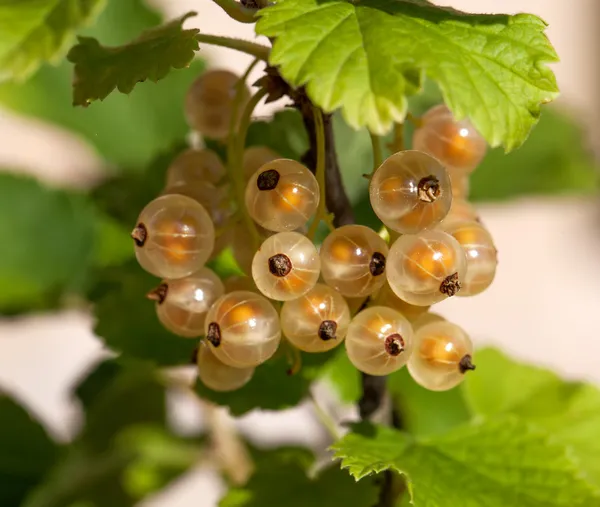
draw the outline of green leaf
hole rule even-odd
[[[406,367],[388,376],[388,389],[392,396],[401,418],[402,428],[415,436],[429,436],[443,433],[469,420],[470,414],[460,390],[456,388],[448,391],[440,392],[430,391],[418,385],[410,376]]]
[[[183,139],[189,130],[183,115],[184,98],[188,88],[204,67],[202,62],[194,61],[189,69],[171,73],[158,84],[147,82],[138,84],[134,93],[128,96],[115,93],[106,98],[101,105],[85,108],[72,108],[72,65],[65,61],[58,68],[43,66],[29,81],[18,85],[10,83],[0,84],[0,104],[14,112],[48,121],[72,131],[93,145],[97,152],[109,164],[124,169],[144,169],[156,154]],[[93,26],[82,33],[88,36],[95,37],[107,44],[118,45],[130,40],[144,30],[161,23],[161,17],[142,0],[109,0],[107,7]]]
[[[155,304],[144,296],[161,281],[143,271],[135,260],[122,265],[105,269],[97,273],[97,282],[90,294],[90,298],[95,304],[94,312],[96,319],[95,334],[100,337],[109,348],[128,357],[145,360],[161,366],[172,366],[190,363],[197,340],[183,338],[170,333],[160,324],[156,315]]]
[[[9,239],[0,250],[0,308],[6,311],[17,310],[27,306],[37,306],[50,294],[59,295],[66,291],[76,291],[81,288],[94,254],[96,218],[93,208],[82,195],[46,188],[33,179],[2,172],[0,181],[0,234]]]
[[[309,147],[308,139],[301,115],[298,110],[288,109],[276,113],[270,121],[257,121],[250,124],[246,141],[246,146],[264,145],[272,149],[282,157],[298,160],[302,157]]]
[[[353,365],[348,358],[345,347],[340,347],[333,359],[327,364],[322,373],[323,378],[328,381],[335,390],[339,396],[341,401],[348,403],[356,403],[361,398],[362,392],[360,373]]]
[[[188,67],[200,45],[195,37],[199,30],[195,29],[183,30],[183,22],[196,13],[189,13],[162,26],[147,30],[129,44],[118,47],[103,47],[95,38],[79,37],[79,44],[72,48],[67,57],[75,66],[73,105],[87,106],[95,100],[104,99],[116,88],[122,93],[129,94],[138,82],[149,80],[156,82],[165,77],[172,68],[177,69]]]
[[[600,489],[600,390],[593,386],[582,383],[565,382],[549,371],[513,361],[498,351],[491,349],[485,349],[477,353],[477,374],[467,379],[464,385],[464,391],[474,414],[486,416],[504,413],[516,415],[550,432],[555,439],[569,447],[581,465],[587,479]]]
[[[91,21],[105,5],[105,0],[21,0],[17,2],[0,3],[0,67],[0,80],[14,78],[22,80],[34,72],[44,61],[55,61],[63,55],[76,30]]]
[[[306,469],[307,453],[303,450],[288,450],[284,452],[276,451],[262,452],[256,463],[257,469],[245,486],[231,489],[219,503],[219,507],[260,507],[284,505],[288,507],[329,507],[333,506],[356,507],[370,507],[376,504],[379,491],[371,481],[356,483],[346,474],[336,467],[332,467],[320,472],[316,478],[309,478]]]
[[[540,104],[553,100],[558,92],[554,75],[544,63],[557,61],[557,55],[544,34],[546,24],[534,15],[470,15],[448,8],[437,7],[425,1],[401,0],[390,2],[371,0],[356,2],[345,0],[282,0],[261,11],[256,33],[276,38],[269,63],[279,66],[283,77],[294,86],[305,85],[312,100],[328,112],[341,107],[347,123],[354,127],[367,126],[373,132],[380,134],[388,131],[394,121],[403,121],[406,112],[407,74],[423,69],[428,77],[438,83],[446,102],[457,118],[469,117],[492,146],[503,145],[509,151],[523,143],[539,116]]]
[[[302,354],[302,369],[294,375],[289,375],[290,363],[281,348],[274,357],[256,368],[254,375],[248,384],[237,390],[230,392],[218,392],[210,390],[198,380],[196,386],[196,391],[198,395],[219,405],[228,407],[232,415],[239,416],[255,409],[270,410],[280,410],[292,407],[296,405],[307,396],[310,385],[317,378],[326,362],[333,357],[333,352],[321,354]]]
[[[49,437],[41,425],[29,415],[27,411],[10,398],[6,397],[0,397],[0,505],[9,507],[19,505],[31,489],[39,483],[57,459],[59,454],[59,448]]]
[[[521,507],[582,506],[600,505],[599,497],[594,497],[588,484],[581,479],[578,468],[564,447],[553,442],[549,436],[513,418],[501,418],[457,428],[444,435],[432,438],[412,440],[408,435],[385,427],[362,427],[361,433],[351,433],[333,446],[336,458],[341,458],[341,466],[357,479],[389,469],[406,475],[413,504],[417,507],[459,506],[466,507],[504,507],[508,505]]]

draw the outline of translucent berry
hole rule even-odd
[[[216,185],[225,177],[226,173],[225,167],[218,155],[214,151],[207,149],[195,150],[197,149],[187,149],[174,159],[169,167],[166,174],[166,187],[182,184],[190,184],[198,182],[208,182]]]
[[[411,322],[414,331],[425,325],[435,322],[444,322],[447,320],[442,316],[433,312],[427,311],[427,312],[418,317],[417,319]]]
[[[318,281],[320,270],[320,262],[319,255],[315,246],[308,238],[297,232],[286,232],[273,235],[266,239],[254,256],[252,267],[252,276],[259,290],[269,298],[281,301],[288,301],[299,297],[311,290]]]
[[[444,105],[438,105],[429,110],[422,118],[422,126],[416,130],[413,139],[413,148],[428,153],[437,158],[450,171],[459,171],[465,173],[472,172],[479,164],[485,155],[487,146],[485,141],[468,120],[456,121],[448,108]]]
[[[259,292],[252,278],[248,276],[238,276],[234,275],[223,281],[226,293],[237,291],[248,291]]]
[[[185,109],[186,117],[189,124],[194,130],[207,137],[217,139],[225,139],[228,135],[233,112],[233,104],[236,94],[236,87],[239,80],[238,76],[226,70],[211,70],[200,76],[191,86],[186,96]],[[244,86],[242,101],[237,115],[241,115],[243,108],[249,99],[250,95],[248,88]]]
[[[453,198],[450,210],[442,223],[444,226],[449,223],[456,221],[475,221],[479,220],[477,212],[473,205],[464,199],[458,198]]]
[[[342,343],[346,335],[350,321],[350,313],[347,302],[338,292],[323,284],[317,284],[314,288],[304,295],[292,301],[287,301],[283,306],[281,312],[281,321],[283,334],[298,349],[308,352],[324,352],[333,348]]]
[[[224,294],[224,286],[218,276],[208,268],[202,268],[189,276],[174,280],[165,280],[155,289],[148,294],[149,298],[155,300],[157,316],[166,329],[178,335],[185,337],[198,337],[204,334],[204,326],[206,314],[214,302]]]
[[[242,164],[245,181],[248,181],[254,174],[257,171],[263,166],[268,163],[281,158],[276,152],[265,146],[253,146],[248,148],[244,151]]]
[[[470,338],[459,326],[446,321],[436,321],[423,326],[415,331],[413,352],[408,363],[408,371],[416,382],[427,389],[437,391],[442,391],[450,389],[461,383],[466,372],[475,368],[472,362],[473,347]]]
[[[228,365],[220,361],[211,351],[209,347],[205,342],[201,341],[198,350],[196,360],[198,368],[198,377],[203,384],[211,390],[223,392],[232,391],[240,388],[249,382],[254,373],[254,367],[240,368],[236,368]]]
[[[254,367],[269,359],[276,351],[280,342],[281,332],[278,313],[271,303],[261,295],[251,291],[236,291],[223,296],[216,301],[208,312],[205,323],[205,336],[214,355],[221,361],[230,366],[238,368]]]
[[[250,275],[252,274],[252,264],[256,250],[253,247],[253,239],[251,234],[244,222],[242,222],[235,225],[232,229],[232,242],[231,244],[232,252],[238,266],[245,274]],[[271,233],[257,226],[259,235],[262,240],[266,239]]]
[[[388,307],[398,311],[409,320],[414,328],[414,322],[419,319],[428,312],[429,306],[419,306],[410,304],[398,297],[392,290],[387,282],[382,288],[380,293],[378,294],[377,299],[379,305]]]
[[[192,198],[177,194],[172,194],[159,197],[150,202],[142,211],[132,235],[135,242],[135,250],[138,261],[145,270],[161,278],[174,279],[187,276],[199,269],[210,256],[213,250],[215,238],[214,226],[208,213],[202,205]]]
[[[450,172],[450,176],[452,189],[452,193],[453,199],[467,199],[469,195],[470,187],[470,179],[468,175],[457,174]]]
[[[450,234],[437,230],[432,231],[424,231],[417,235],[403,235],[395,241],[390,250],[388,258],[388,283],[398,297],[410,304],[424,306],[433,304],[454,295],[459,291],[466,272],[466,261],[465,254],[461,246]]]
[[[448,214],[452,199],[452,192],[450,178],[447,171],[436,159],[420,151],[409,150],[396,153],[384,161],[374,174],[370,184],[370,199],[373,210],[386,226],[395,231],[405,234],[414,234],[424,229],[433,228]]]
[[[279,159],[261,166],[249,180],[246,188],[245,199],[246,206],[251,217],[260,225],[268,230],[280,232],[294,230],[304,225],[316,211],[319,201],[319,191],[318,184],[313,174],[304,166],[296,161],[285,159]]]
[[[369,295],[384,285],[386,278],[386,267],[388,252],[388,247],[385,241],[374,231],[368,227],[357,225],[347,225],[339,228],[328,235],[322,245],[320,251],[322,276],[325,282],[345,296],[356,298]]]
[[[497,251],[494,245],[492,237],[485,227],[478,222],[473,221],[467,222],[459,222],[455,221],[448,224],[443,230],[453,236],[462,247],[466,254],[467,270],[462,280],[462,286],[458,296],[472,296],[481,293],[490,286],[495,276],[497,264]]]
[[[405,317],[395,310],[385,307],[377,306],[363,310],[351,321],[346,338],[346,348],[349,359],[358,370],[371,375],[386,375],[396,371],[406,364],[411,354],[413,346],[413,333],[411,325]]]

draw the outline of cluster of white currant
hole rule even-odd
[[[227,174],[217,154],[209,150],[189,150],[180,155],[168,169],[164,193],[145,207],[132,234],[140,266],[164,280],[148,297],[155,300],[158,318],[168,330],[185,337],[201,337],[197,360],[200,379],[211,389],[223,391],[237,389],[249,381],[256,367],[274,355],[283,336],[294,348],[311,353],[327,351],[345,342],[348,357],[358,370],[373,375],[387,375],[406,365],[415,380],[428,389],[446,390],[460,383],[466,370],[473,369],[471,340],[461,328],[428,311],[429,306],[454,295],[473,296],[490,286],[496,271],[496,251],[492,239],[465,198],[468,190],[468,175],[480,162],[487,146],[468,121],[457,122],[443,105],[428,111],[414,135],[414,150],[398,152],[384,161],[371,177],[370,196],[372,207],[389,232],[391,247],[376,230],[353,224],[333,230],[318,248],[301,231],[317,210],[320,198],[318,180],[305,166],[293,160],[283,159],[266,147],[247,148],[238,174]],[[240,78],[226,71],[212,71],[199,78],[189,91],[186,110],[190,126],[206,137],[226,139],[233,117],[232,96]],[[239,265],[249,276],[223,281],[204,264],[229,244]],[[245,200],[235,206],[228,187],[234,177],[245,180]],[[249,231],[240,221],[244,212],[254,220],[262,243],[256,252]]]

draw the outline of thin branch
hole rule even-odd
[[[326,155],[325,136],[323,116],[320,109],[313,107],[313,117],[315,121],[315,131],[317,156],[315,174],[319,185],[320,197],[319,203],[316,214],[307,235],[309,239],[313,240],[316,232],[321,221],[325,221],[331,231],[334,229],[331,218],[328,214],[326,204]]]
[[[199,33],[196,37],[199,42],[229,48],[249,54],[263,61],[268,61],[270,53],[270,48],[250,41],[222,36],[219,36]]]

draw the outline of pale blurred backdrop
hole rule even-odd
[[[496,281],[488,291],[475,298],[452,299],[439,305],[439,311],[469,331],[477,345],[495,344],[517,357],[550,367],[571,378],[584,378],[600,383],[600,343],[596,334],[600,326],[600,210],[598,198],[527,198],[504,204],[480,206],[482,218],[494,236],[499,252],[499,269]],[[91,317],[84,313],[65,312],[0,321],[0,388],[18,396],[42,419],[53,434],[67,439],[76,424],[78,410],[66,393],[74,381],[99,359],[101,347],[91,331]],[[454,0],[439,3],[474,12],[532,12],[544,18],[550,25],[548,34],[562,60],[555,68],[562,91],[561,104],[572,111],[585,124],[590,145],[600,154],[600,59],[596,56],[600,37],[596,25],[600,15],[600,3],[596,0]],[[59,186],[90,186],[99,176],[100,163],[91,148],[69,134],[36,122],[16,117],[0,110],[0,161],[2,165],[24,167],[40,178]],[[295,442],[317,446],[323,434],[309,407],[300,407],[277,415],[252,413],[237,422],[241,432],[255,441],[264,442],[293,434]],[[215,505],[222,488],[216,474],[205,468],[192,472],[144,506],[207,507]],[[200,15],[189,22],[207,32],[253,39],[252,27],[233,22],[209,0],[155,0],[171,17],[193,8]],[[251,58],[233,51],[204,46],[201,53],[211,66],[226,67],[242,73]],[[179,395],[173,398],[175,422],[181,427],[193,431],[201,425],[201,408],[193,401]],[[269,114],[273,107],[260,110],[259,115]]]

